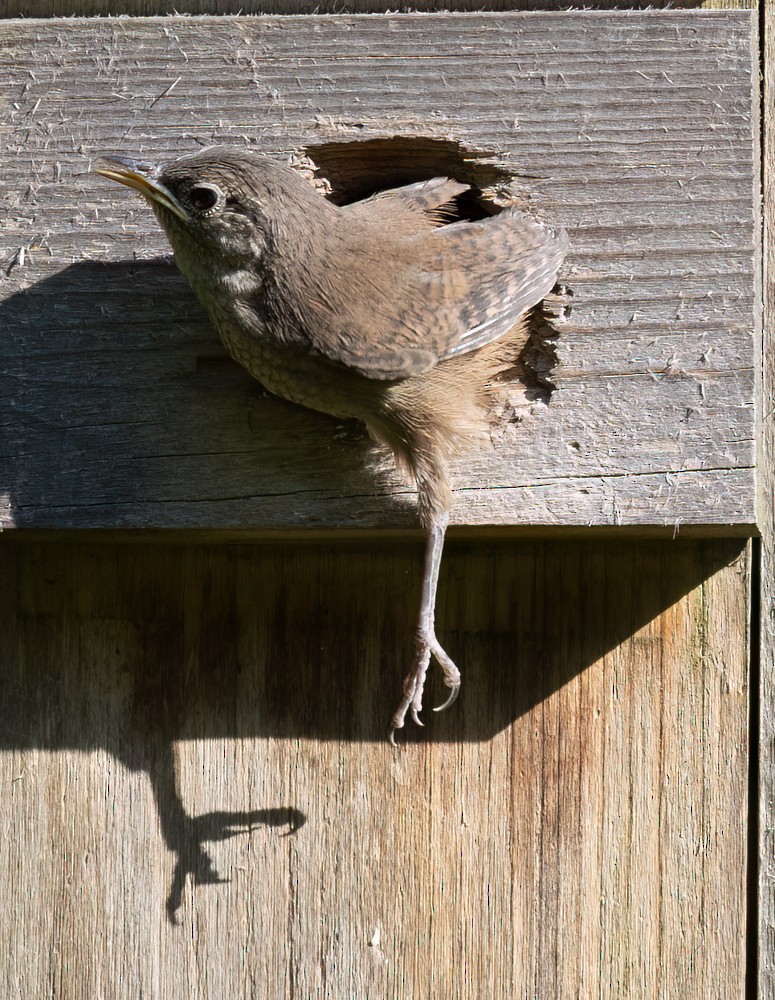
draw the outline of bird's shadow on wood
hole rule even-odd
[[[78,262],[7,297],[0,305],[1,419],[5,440],[14,446],[0,450],[0,495],[8,502],[15,527],[139,527],[242,528],[270,523],[313,525],[316,507],[339,510],[343,523],[355,508],[360,525],[371,511],[375,523],[388,527],[416,527],[416,501],[409,484],[399,485],[387,457],[374,449],[362,428],[356,433],[342,422],[273,397],[227,355],[193,294],[169,257],[131,262]],[[508,375],[527,401],[550,397],[554,331],[547,312],[535,312],[533,336]]]
[[[226,811],[219,810],[193,816],[187,812],[179,793],[176,780],[177,771],[173,743],[158,733],[145,733],[146,739],[141,748],[144,767],[150,776],[164,841],[175,858],[175,866],[166,902],[166,911],[170,923],[177,924],[186,885],[189,879],[193,887],[226,883],[230,880],[220,875],[205,846],[243,835],[247,835],[263,826],[282,830],[285,835],[293,834],[306,823],[306,815],[298,809],[286,807]]]
[[[261,494],[260,479],[283,480],[286,494],[317,490],[325,478],[320,443],[327,445],[333,490],[346,481],[355,495],[367,489],[369,445],[363,436],[336,432],[331,420],[266,396],[254,380],[228,359],[189,288],[168,258],[149,261],[75,264],[7,297],[0,305],[4,391],[1,417],[8,447],[0,455],[0,491],[8,496],[16,526],[136,526],[165,520],[169,506],[196,499],[216,505],[225,492],[247,505]],[[245,661],[233,645],[237,611],[212,598],[212,581],[202,578],[203,617],[196,685],[183,675],[185,657],[179,645],[185,610],[159,615],[172,602],[140,580],[137,593],[124,581],[128,607],[106,611],[108,618],[126,621],[142,650],[132,665],[132,741],[111,739],[112,723],[94,728],[84,723],[83,703],[111,703],[104,664],[92,663],[68,677],[67,656],[41,661],[41,673],[28,669],[18,684],[6,685],[3,709],[7,745],[67,747],[86,750],[103,745],[127,764],[150,774],[165,841],[177,860],[166,908],[174,920],[188,877],[197,885],[221,881],[204,846],[265,825],[299,829],[305,814],[291,805],[189,816],[177,790],[173,751],[177,739],[234,730],[222,713],[222,678],[250,677],[250,688],[263,692],[266,701],[246,723],[248,733],[293,733],[299,726],[314,738],[381,736],[385,728],[352,703],[353,688],[322,662],[315,667],[314,623],[338,629],[338,613],[329,607],[330,582],[320,583],[327,600],[315,603],[314,593],[292,582],[293,596],[279,592],[267,629],[289,624],[291,633],[270,639],[275,660],[287,666],[258,681],[255,662]],[[72,592],[78,582],[50,567],[32,587],[32,594]],[[292,678],[304,676],[318,668],[324,697],[316,707],[314,691],[300,687],[309,714],[300,718]],[[309,462],[288,460],[288,440],[316,450],[313,474]],[[52,675],[63,682],[60,690],[82,691],[65,704],[49,700]],[[382,503],[415,523],[413,501],[385,498]],[[312,647],[298,647],[294,615],[303,618]],[[37,623],[46,619],[45,607],[26,607]],[[46,725],[32,708],[46,700]],[[168,479],[167,469],[177,462],[177,480]],[[236,452],[247,458],[234,473]],[[352,595],[342,594],[335,604],[352,603]],[[330,703],[341,696],[344,714]]]

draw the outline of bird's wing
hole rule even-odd
[[[446,177],[438,177],[401,187],[382,191],[367,199],[345,206],[343,210],[351,221],[363,220],[373,224],[382,218],[386,224],[395,224],[397,214],[410,224],[414,219],[422,229],[440,225],[449,220],[448,204],[457,196],[469,190],[469,186]]]
[[[424,277],[424,283],[431,300],[440,299],[439,312],[443,320],[437,330],[427,329],[440,360],[473,351],[505,335],[525,312],[542,301],[556,283],[558,272],[568,250],[569,238],[566,231],[545,226],[516,209],[510,209],[482,222],[453,224],[435,231],[427,242],[438,243],[436,268],[432,267]]]
[[[423,233],[402,247],[399,267],[385,254],[384,260],[369,254],[370,246],[362,243],[360,253],[347,265],[360,294],[343,298],[332,290],[335,300],[306,328],[327,330],[316,347],[332,361],[376,380],[394,380],[422,374],[442,360],[476,350],[508,333],[525,312],[540,302],[552,289],[569,244],[566,230],[546,227],[514,208],[477,223],[459,222]]]

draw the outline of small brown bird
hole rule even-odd
[[[210,316],[228,352],[268,389],[283,398],[339,417],[360,419],[375,439],[391,448],[398,466],[413,476],[419,493],[419,515],[427,537],[421,600],[413,664],[404,682],[403,697],[391,721],[390,742],[409,710],[417,725],[431,655],[438,661],[450,692],[440,711],[456,700],[461,673],[436,638],[434,616],[441,555],[452,502],[447,459],[486,429],[492,379],[513,365],[529,334],[525,315],[551,291],[569,244],[565,230],[547,228],[513,208],[481,221],[447,223],[449,202],[469,187],[443,176],[385,192],[342,208],[325,199],[300,174],[269,159],[227,147],[213,147],[164,165],[109,157],[97,173],[140,191],[149,201],[174,250],[176,262]]]

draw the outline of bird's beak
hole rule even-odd
[[[176,215],[183,221],[188,221],[188,215],[174,195],[157,179],[160,172],[160,166],[128,158],[103,156],[104,167],[95,168],[93,172],[137,190],[147,198],[162,206]]]

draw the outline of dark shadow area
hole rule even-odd
[[[513,166],[507,166],[499,160],[497,152],[467,147],[457,140],[419,136],[397,135],[360,140],[344,140],[308,145],[304,150],[330,186],[330,199],[340,205],[348,204],[368,197],[380,191],[442,176],[447,176],[473,187],[472,196],[463,195],[456,200],[459,207],[457,218],[478,219],[492,213],[496,208],[482,209],[476,198],[484,189],[509,185],[519,180]]]
[[[374,450],[364,434],[357,441],[336,432],[340,421],[272,397],[226,354],[189,287],[169,258],[148,261],[74,264],[0,302],[0,327],[3,331],[0,361],[0,493],[8,495],[15,527],[58,528],[313,526],[316,496],[332,513],[321,520],[329,527],[333,516],[348,524],[351,505],[370,494],[376,522],[383,526],[416,526],[413,497],[380,488]],[[527,399],[544,398],[551,392],[550,371],[555,362],[551,311],[535,310],[533,335],[508,376],[523,383]],[[298,496],[308,497],[300,506],[292,500]]]
[[[0,302],[0,325],[2,329],[0,491],[9,495],[16,527],[156,527],[262,525],[269,496],[344,493],[344,483],[356,479],[355,493],[374,486],[365,470],[371,451],[367,442],[338,444],[334,418],[300,408],[273,397],[228,357],[188,285],[170,259],[75,264]]]
[[[101,745],[119,718],[106,721],[105,712],[132,713],[118,728],[130,741],[116,752],[129,766],[147,768],[145,743],[154,733],[170,740],[231,737],[287,739],[382,741],[410,659],[421,574],[422,542],[377,539],[329,544],[283,543],[244,545],[48,544],[3,542],[4,584],[9,609],[21,605],[3,627],[6,680],[2,693],[2,746],[50,746],[89,750]],[[437,635],[464,673],[460,702],[444,714],[432,715],[429,708],[443,696],[438,669],[431,667],[423,732],[407,725],[406,739],[488,740],[740,555],[745,539],[620,541],[456,541],[453,532],[442,565],[437,620]],[[74,662],[55,626],[65,621],[77,621],[84,658]],[[103,635],[106,619],[116,631],[107,665],[94,658],[91,633]],[[106,671],[112,672],[126,701],[117,704],[115,690],[106,688]],[[106,730],[90,725],[81,705],[92,707]],[[15,666],[17,648],[29,649],[28,662]]]
[[[210,546],[3,543],[0,715],[1,747],[89,750],[103,747],[130,768],[148,772],[157,802],[163,836],[177,860],[167,908],[173,918],[189,875],[197,885],[220,881],[204,845],[268,826],[294,831],[304,823],[304,810],[293,803],[189,816],[179,796],[173,753],[175,743],[184,740],[259,738],[286,741],[327,741],[374,741],[384,753],[413,753],[414,742],[486,741],[532,709],[741,554],[745,540],[478,542],[453,539],[442,568],[437,625],[439,638],[463,671],[463,686],[458,702],[439,716],[429,710],[444,698],[438,668],[431,669],[422,730],[410,724],[397,735],[404,748],[394,752],[386,742],[388,726],[411,655],[421,562],[421,543],[369,540],[361,543]]]

